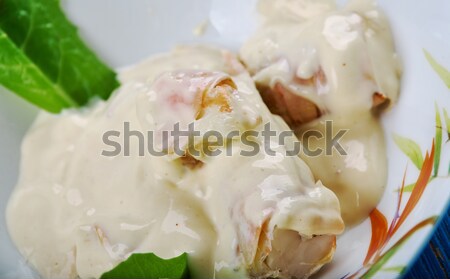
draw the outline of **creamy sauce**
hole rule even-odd
[[[349,130],[340,143],[347,150],[348,156],[342,156],[335,153],[331,156],[322,155],[317,157],[301,156],[310,167],[315,176],[336,193],[340,201],[342,214],[346,224],[354,224],[363,220],[378,203],[385,187],[387,167],[383,133],[376,118],[378,112],[397,100],[399,89],[400,68],[387,19],[373,1],[365,0],[350,1],[344,9],[336,10],[334,1],[285,0],[275,1],[266,0],[260,2],[260,8],[264,21],[260,29],[242,48],[240,54],[243,61],[251,73],[257,85],[267,97],[265,100],[274,112],[283,116],[300,138],[309,130],[323,131],[325,120],[332,120],[334,130],[345,129]],[[325,141],[310,138],[310,147],[320,147],[325,150]]]
[[[275,143],[277,156],[270,156],[263,151],[251,157],[243,157],[238,151],[249,148],[237,139],[230,139],[236,145],[231,156],[208,157],[204,153],[194,157],[195,161],[201,163],[200,167],[191,168],[183,164],[183,157],[169,151],[169,156],[139,156],[139,144],[130,144],[130,156],[107,157],[100,155],[107,147],[102,141],[103,134],[110,130],[123,131],[124,121],[130,122],[131,131],[169,131],[178,120],[183,126],[193,121],[202,133],[214,128],[224,134],[228,131],[261,130],[263,123],[270,122],[276,131],[288,130],[287,126],[279,117],[271,115],[256,91],[251,78],[232,54],[214,49],[199,47],[181,49],[151,59],[124,71],[121,75],[122,86],[107,102],[97,101],[87,108],[79,110],[68,110],[59,115],[52,115],[42,112],[23,141],[20,180],[8,204],[7,221],[10,234],[22,254],[45,278],[97,278],[133,253],[152,252],[163,258],[175,257],[184,252],[189,253],[189,263],[192,275],[197,278],[240,278],[250,276],[307,276],[331,260],[335,245],[335,235],[342,232],[343,225],[336,196],[319,182],[315,182],[309,169],[299,157],[283,156],[286,147]],[[218,147],[225,152],[229,146],[223,145]],[[291,144],[297,139],[290,137],[287,144]],[[207,105],[208,98],[218,101]],[[260,146],[263,140],[256,137],[256,141]],[[116,139],[122,143],[123,134]],[[188,144],[181,146],[186,152]]]
[[[349,129],[339,144],[344,148],[346,155],[339,154],[336,150],[332,150],[332,155],[316,156],[309,156],[302,154],[302,158],[314,172],[314,176],[319,179],[337,195],[340,201],[342,216],[347,225],[355,224],[366,218],[377,204],[381,198],[385,188],[387,173],[387,163],[383,131],[377,119],[368,114],[354,114],[353,122],[334,116],[325,116],[318,120],[304,126],[296,133],[300,136],[309,130],[314,130],[325,134],[325,120],[333,120],[333,129],[335,133],[339,130]],[[311,137],[307,139],[311,150],[318,148],[326,149],[325,138],[320,138]]]

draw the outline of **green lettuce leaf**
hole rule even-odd
[[[104,273],[101,277],[101,279],[156,279],[160,278],[177,279],[189,279],[189,273],[187,263],[187,254],[185,253],[175,258],[165,260],[158,257],[152,253],[147,254],[133,254],[125,261],[121,263],[109,272]]]
[[[51,112],[58,112],[64,108],[85,105],[91,97],[96,96],[106,100],[118,85],[116,74],[103,63],[97,57],[84,43],[78,35],[77,30],[68,20],[60,8],[59,0],[0,0],[0,84],[22,97],[38,106]]]

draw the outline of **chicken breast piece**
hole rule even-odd
[[[202,61],[202,55],[212,56],[215,52],[215,62],[222,67],[205,65],[197,67],[204,70],[188,71],[184,70],[166,73],[158,77],[152,85],[164,90],[149,90],[147,95],[139,102],[148,114],[153,115],[152,121],[148,122],[145,117],[141,118],[150,128],[156,128],[155,122],[164,130],[169,131],[176,123],[165,116],[168,112],[182,128],[192,123],[203,134],[212,130],[219,131],[225,139],[226,144],[216,146],[222,153],[216,156],[206,156],[203,151],[195,155],[189,153],[189,147],[200,147],[209,143],[196,141],[192,143],[183,142],[182,146],[189,158],[189,166],[194,165],[193,171],[187,173],[179,187],[191,188],[195,184],[200,193],[207,193],[203,198],[209,201],[207,210],[218,231],[218,248],[216,254],[216,277],[229,276],[230,268],[236,265],[236,258],[242,257],[250,276],[256,278],[276,277],[285,278],[304,278],[315,272],[324,264],[330,261],[334,252],[336,235],[343,231],[343,224],[336,209],[336,201],[330,191],[320,183],[315,183],[309,169],[298,156],[286,156],[286,150],[297,140],[293,134],[286,139],[286,145],[281,145],[274,138],[272,146],[276,146],[276,158],[271,158],[263,148],[265,143],[261,135],[264,124],[270,123],[272,128],[278,133],[289,130],[284,121],[270,113],[253,86],[251,78],[232,54],[214,49],[178,48],[168,59],[176,59],[177,63],[189,57],[196,57],[195,61]],[[240,138],[228,138],[230,131],[249,132],[259,132],[254,141],[260,148],[258,153],[251,156],[244,156],[240,153],[249,149]],[[170,109],[173,91],[178,93],[180,103]],[[230,245],[235,250],[222,250]],[[196,79],[202,76],[202,82]],[[208,183],[209,188],[201,184]],[[151,60],[145,63],[151,65]]]
[[[304,278],[331,260],[335,247],[334,239],[344,228],[336,196],[319,182],[315,182],[306,164],[297,156],[287,156],[285,151],[297,141],[292,133],[283,144],[273,137],[269,143],[276,155],[270,155],[264,148],[265,144],[261,133],[244,140],[229,133],[261,132],[265,123],[270,123],[275,132],[290,130],[282,119],[271,114],[254,87],[253,82],[235,56],[225,51],[204,47],[185,47],[149,60],[122,73],[122,87],[106,102],[100,100],[81,110],[74,109],[55,115],[42,112],[24,140],[20,180],[9,202],[7,213],[8,230],[22,255],[44,278],[97,278],[135,253],[154,253],[163,258],[172,258],[184,252],[188,253],[190,274],[194,278],[241,278],[274,276]],[[200,137],[193,140],[156,141],[164,131],[174,131],[174,127],[187,128],[192,123],[201,136],[214,130],[225,139],[219,143],[215,137]],[[155,139],[151,145],[146,141],[148,132],[153,132]],[[222,153],[213,155],[214,150]]]
[[[349,1],[345,7],[337,9],[334,1],[284,0],[277,1],[261,0],[259,5],[263,20],[261,27],[241,48],[240,57],[250,72],[264,101],[272,112],[281,116],[294,131],[304,145],[306,151],[302,155],[303,160],[310,166],[315,177],[323,182],[336,193],[340,201],[342,214],[346,224],[355,224],[366,218],[378,203],[385,188],[387,168],[384,137],[378,118],[381,112],[396,102],[399,93],[401,69],[387,18],[373,0]],[[332,141],[340,131],[345,132],[338,143]],[[309,151],[321,150],[320,155]]]

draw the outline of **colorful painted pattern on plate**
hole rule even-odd
[[[436,116],[436,131],[430,147],[426,152],[424,158],[421,148],[414,140],[403,137],[399,135],[394,135],[394,140],[396,144],[400,149],[410,160],[414,166],[420,170],[419,174],[415,182],[410,184],[405,183],[408,166],[404,173],[400,189],[397,189],[398,194],[398,198],[395,215],[389,223],[385,216],[379,209],[375,209],[370,215],[371,231],[372,231],[370,243],[364,260],[360,269],[351,274],[347,274],[344,278],[348,279],[353,278],[371,278],[380,271],[388,272],[392,272],[400,275],[404,273],[406,266],[397,266],[387,267],[390,259],[399,251],[416,232],[427,226],[436,224],[439,216],[431,216],[417,223],[399,238],[394,243],[393,236],[397,234],[399,229],[420,201],[423,194],[430,182],[437,178],[450,179],[450,162],[446,162],[449,166],[447,173],[442,176],[439,172],[441,161],[441,156],[443,149],[450,141],[450,119],[446,108],[440,109],[437,103],[435,104]],[[427,60],[449,89],[450,89],[450,72],[435,60],[430,53],[425,50],[424,52]],[[447,139],[443,142],[444,128]]]

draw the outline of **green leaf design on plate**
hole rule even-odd
[[[410,183],[412,184],[405,185],[404,189],[403,190],[404,193],[408,192],[412,192],[414,190],[415,184],[416,183]],[[398,189],[397,192],[398,192],[402,189]]]
[[[450,119],[448,114],[445,108],[443,109],[444,119],[444,120],[446,124],[446,129],[448,138],[447,142],[450,141]]]
[[[403,246],[404,242],[401,242],[396,245],[390,249],[373,265],[361,278],[363,279],[367,279],[371,278],[378,272],[382,269],[382,268],[395,253]]]
[[[109,272],[104,273],[101,277],[101,279],[155,279],[159,278],[178,279],[185,279],[189,278],[189,273],[187,263],[187,254],[185,253],[175,258],[165,260],[158,257],[152,253],[148,253],[146,254],[133,254],[125,261],[121,263]]]
[[[434,171],[433,176],[435,177],[437,176],[439,171],[440,161],[442,142],[442,123],[439,109],[437,103],[435,103],[436,117],[435,115],[436,121],[436,136],[435,134],[436,148],[434,162]]]
[[[380,271],[383,267],[400,248],[406,243],[408,239],[412,236],[419,230],[423,228],[428,225],[434,225],[438,217],[439,216],[433,216],[428,218],[417,224],[411,229],[403,236],[387,251],[382,255],[380,257],[377,262],[372,265],[371,268],[366,271],[360,278],[367,279],[372,278],[376,273]]]
[[[84,105],[91,97],[97,96],[106,100],[114,89],[118,87],[115,73],[99,60],[95,54],[89,49],[79,37],[77,30],[68,20],[60,8],[60,0],[0,0],[0,58],[0,83],[20,96],[37,105],[51,112],[57,112],[66,107]]]
[[[426,58],[432,67],[437,73],[449,89],[450,89],[450,72],[446,69],[440,64],[436,61],[428,51],[424,49],[424,51]]]
[[[415,142],[414,141],[404,137],[394,134],[393,138],[398,147],[401,149],[403,153],[409,157],[414,164],[419,170],[422,168],[423,160],[423,156],[419,145]]]
[[[409,193],[413,191],[415,187],[416,184],[414,183],[410,183],[412,184],[405,185],[404,189],[403,190],[404,193]],[[437,178],[435,177],[431,177],[429,181],[427,182],[430,183],[435,179]],[[399,192],[401,190],[399,189],[395,192]]]
[[[393,267],[383,268],[382,271],[391,272],[395,272],[400,274],[404,272],[406,268],[406,266],[395,266]]]

